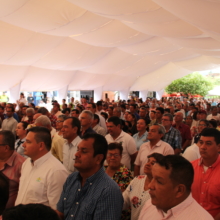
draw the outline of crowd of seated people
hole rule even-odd
[[[1,123],[0,144],[0,219],[76,219],[106,219],[110,220],[123,219],[139,220],[146,219],[189,219],[220,220],[220,155],[220,104],[207,100],[202,100],[171,98],[163,98],[159,100],[148,98],[144,101],[140,99],[121,100],[117,102],[100,100],[95,104],[92,98],[89,103],[84,97],[79,103],[72,98],[69,104],[64,99],[60,105],[56,100],[52,102],[52,109],[36,106],[29,102],[28,106],[20,100],[17,104],[9,103],[1,103],[0,110]]]

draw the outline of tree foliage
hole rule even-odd
[[[170,94],[172,93],[179,92],[177,93],[181,92],[185,94],[198,95],[204,96],[207,95],[208,91],[212,90],[214,87],[213,82],[209,79],[198,73],[193,73],[179,79],[175,80],[169,85],[165,88],[165,91]]]

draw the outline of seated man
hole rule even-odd
[[[21,174],[19,189],[18,194],[15,205],[22,204],[36,203],[43,204],[55,209],[61,193],[62,191],[63,185],[68,175],[68,173],[64,166],[52,155],[50,151],[51,147],[51,137],[50,132],[47,128],[41,127],[34,127],[29,129],[26,139],[25,143],[23,144],[24,150],[24,154],[30,157],[24,163],[22,167]]]
[[[121,192],[118,186],[105,172],[103,168],[103,164],[106,157],[108,146],[107,142],[104,137],[98,134],[89,133],[84,136],[82,141],[78,144],[78,150],[75,155],[75,162],[74,166],[78,171],[71,174],[64,185],[60,199],[57,205],[57,212],[61,219],[70,220],[70,219],[79,220],[97,220],[101,219],[116,220],[120,220],[122,210],[123,200]]]
[[[153,178],[149,185],[151,200],[149,199],[145,204],[139,216],[139,220],[143,220],[147,219],[152,220],[160,220],[164,219],[169,220],[198,220],[213,220],[212,216],[197,203],[193,198],[191,194],[191,186],[193,182],[193,174],[194,174],[192,165],[184,158],[180,156],[176,155],[168,155],[158,162],[153,166],[152,171]]]

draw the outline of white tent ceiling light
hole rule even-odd
[[[0,0],[0,74],[1,78],[0,85],[1,90],[8,90],[19,84],[21,90],[31,91],[36,90],[59,90],[66,86],[71,90],[88,90],[102,87],[102,90],[150,90],[159,91],[175,79],[183,76],[193,71],[217,68],[220,63],[220,2],[216,0],[122,0],[55,0]]]

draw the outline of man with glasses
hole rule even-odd
[[[164,141],[168,143],[174,150],[175,154],[179,154],[181,153],[181,149],[182,139],[180,132],[172,126],[173,118],[172,114],[168,113],[166,114],[164,114],[162,118],[162,124],[165,128],[166,131],[162,139]]]

